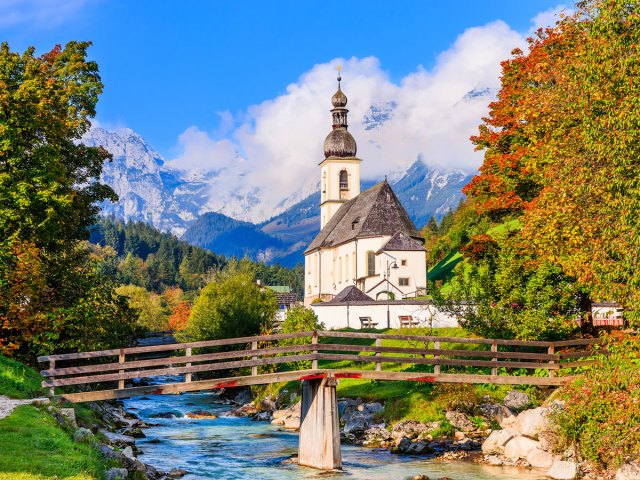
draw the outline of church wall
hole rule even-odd
[[[359,317],[370,317],[373,322],[377,323],[376,328],[387,328],[387,302],[377,302],[372,304],[360,305],[331,305],[315,304],[311,307],[318,317],[319,321],[323,323],[327,329],[356,328],[361,328]],[[390,302],[388,306],[390,324],[391,328],[400,328],[399,315],[410,315],[419,321],[419,327],[458,327],[458,320],[453,316],[438,310],[434,305],[423,302]]]

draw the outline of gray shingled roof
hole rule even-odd
[[[426,251],[423,245],[417,241],[403,233],[402,231],[397,231],[389,240],[379,251],[378,253],[382,251]]]
[[[364,293],[355,286],[351,285],[344,289],[339,293],[329,302],[324,303],[331,304],[340,304],[348,302],[352,302],[373,301],[373,299],[369,296]]]
[[[385,180],[342,205],[309,246],[304,253],[308,253],[319,248],[326,248],[339,245],[358,238],[386,235],[393,235],[400,231],[406,235],[417,240],[422,240],[415,226],[386,180]]]

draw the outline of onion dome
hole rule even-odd
[[[347,103],[347,98],[345,94],[341,91],[340,84],[341,78],[339,75],[338,79],[339,85],[338,84],[338,89],[331,99],[331,102],[334,108],[342,108],[346,107]]]
[[[356,141],[351,134],[346,128],[338,128],[329,133],[324,142],[324,150],[325,158],[332,157],[353,157],[356,155],[357,149]]]
[[[333,119],[333,130],[326,138],[324,144],[324,150],[325,158],[334,157],[355,157],[357,150],[356,141],[348,131],[347,116],[349,110],[345,108],[347,104],[347,98],[340,88],[341,77],[338,75],[338,89],[331,99],[332,106],[335,107],[331,111]]]

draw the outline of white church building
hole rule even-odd
[[[426,254],[420,234],[386,180],[361,193],[360,188],[360,169],[362,160],[356,157],[357,148],[355,140],[348,130],[347,117],[347,98],[340,88],[341,77],[338,77],[338,89],[332,98],[333,127],[324,143],[324,160],[320,163],[321,187],[321,201],[320,205],[321,231],[305,251],[305,292],[304,303],[308,306],[317,301],[330,302],[346,288],[355,286],[373,300],[395,300],[425,294],[427,281]]]

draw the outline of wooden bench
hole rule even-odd
[[[418,326],[419,322],[416,318],[415,320],[412,315],[398,315],[400,326],[402,328],[410,328]]]
[[[368,328],[375,328],[378,324],[377,322],[373,322],[371,318],[372,317],[359,317],[359,319],[361,323],[361,329]]]

